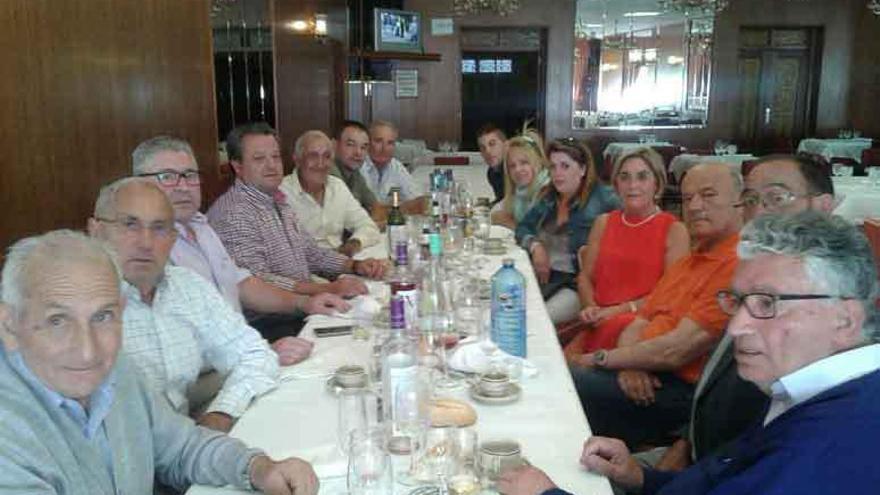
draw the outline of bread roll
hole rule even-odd
[[[476,422],[477,416],[475,411],[472,406],[462,401],[451,399],[436,399],[431,402],[430,415],[432,426],[447,426],[451,425],[458,426],[468,426],[472,425]]]

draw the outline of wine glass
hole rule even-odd
[[[449,478],[456,474],[460,461],[459,428],[451,425],[429,427],[426,432],[424,441],[416,468],[415,477],[425,482],[436,483],[444,493],[447,489]]]
[[[359,389],[342,389],[339,394],[338,407],[338,421],[337,426],[338,446],[343,454],[348,455],[351,446],[350,442],[353,434],[364,431],[377,424],[377,404],[376,397],[366,390]]]
[[[367,430],[353,432],[351,436],[347,478],[347,485],[349,493],[353,495],[385,495],[393,492],[394,485],[392,463],[389,455],[384,446],[384,438],[381,429],[372,428]]]

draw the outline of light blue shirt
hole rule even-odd
[[[104,420],[112,408],[114,397],[114,390],[116,383],[115,367],[108,376],[89,397],[89,409],[87,410],[78,402],[62,395],[45,385],[29,368],[19,352],[8,352],[9,364],[33,389],[37,391],[47,408],[61,409],[81,430],[85,438],[95,443],[102,454],[105,466],[113,479],[113,455],[104,425]]]
[[[398,160],[394,158],[380,170],[368,155],[359,170],[368,186],[379,201],[386,204],[390,203],[390,190],[394,187],[400,187],[400,197],[403,202],[419,197],[420,193],[404,165]]]
[[[771,385],[772,398],[770,407],[764,421],[765,426],[791,408],[808,400],[832,388],[880,369],[880,344],[871,344],[839,353],[817,361],[783,377]]]

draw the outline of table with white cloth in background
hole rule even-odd
[[[474,198],[485,197],[490,199],[490,202],[494,197],[494,193],[487,179],[487,171],[488,167],[484,162],[475,165],[447,166],[434,166],[432,161],[430,166],[426,165],[415,168],[412,173],[414,183],[423,187],[429,183],[429,175],[435,170],[439,170],[452,169],[454,180],[458,182],[464,182],[467,186],[468,190]]]
[[[675,178],[676,182],[680,184],[683,176],[685,172],[694,166],[701,163],[722,163],[739,172],[743,162],[756,159],[755,155],[749,154],[702,155],[690,154],[681,154],[672,159],[669,165],[669,169]]]
[[[476,427],[479,442],[494,439],[513,439],[520,443],[524,457],[532,464],[544,470],[561,487],[575,493],[597,495],[612,494],[607,479],[585,471],[578,463],[583,443],[590,431],[526,253],[511,242],[510,230],[494,227],[491,235],[505,237],[508,251],[506,256],[488,256],[478,265],[480,277],[487,278],[500,268],[503,257],[511,257],[526,278],[528,359],[538,370],[537,375],[521,379],[522,396],[516,403],[505,405],[484,405],[471,400],[464,389],[444,395],[466,400],[474,406],[478,415]],[[256,400],[234,426],[230,434],[251,446],[261,448],[275,459],[296,456],[310,461],[321,479],[321,494],[346,493],[346,461],[337,450],[337,399],[326,390],[325,382],[336,368],[345,364],[364,364],[369,353],[370,343],[353,340],[352,336],[314,338],[314,321],[309,321],[300,336],[316,342],[312,356],[299,365],[283,368],[280,387]],[[194,486],[186,493],[194,495],[245,493],[235,489]],[[351,324],[350,320],[322,318],[321,326],[332,324]],[[394,493],[407,494],[414,488],[397,484]],[[371,291],[387,290],[371,282]],[[378,248],[367,250],[365,254],[375,256]]]
[[[867,177],[832,177],[836,199],[839,203],[833,212],[854,224],[860,225],[866,218],[880,218],[880,181]]]
[[[628,153],[639,148],[662,146],[673,146],[673,143],[663,141],[661,142],[647,142],[643,143],[633,142],[613,142],[608,144],[603,151],[603,157],[610,159],[612,163],[620,156],[625,153]]]
[[[796,151],[802,153],[809,153],[823,156],[827,161],[834,157],[853,158],[856,162],[861,163],[862,155],[863,150],[871,147],[872,143],[872,138],[861,138],[843,139],[825,139],[809,138],[801,140]]]

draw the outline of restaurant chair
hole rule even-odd
[[[862,155],[862,164],[866,169],[869,167],[876,167],[880,166],[880,148],[871,148],[863,150]]]
[[[852,158],[846,157],[832,157],[828,162],[833,171],[833,164],[838,164],[853,167],[853,176],[865,176],[863,164],[856,160]]]

